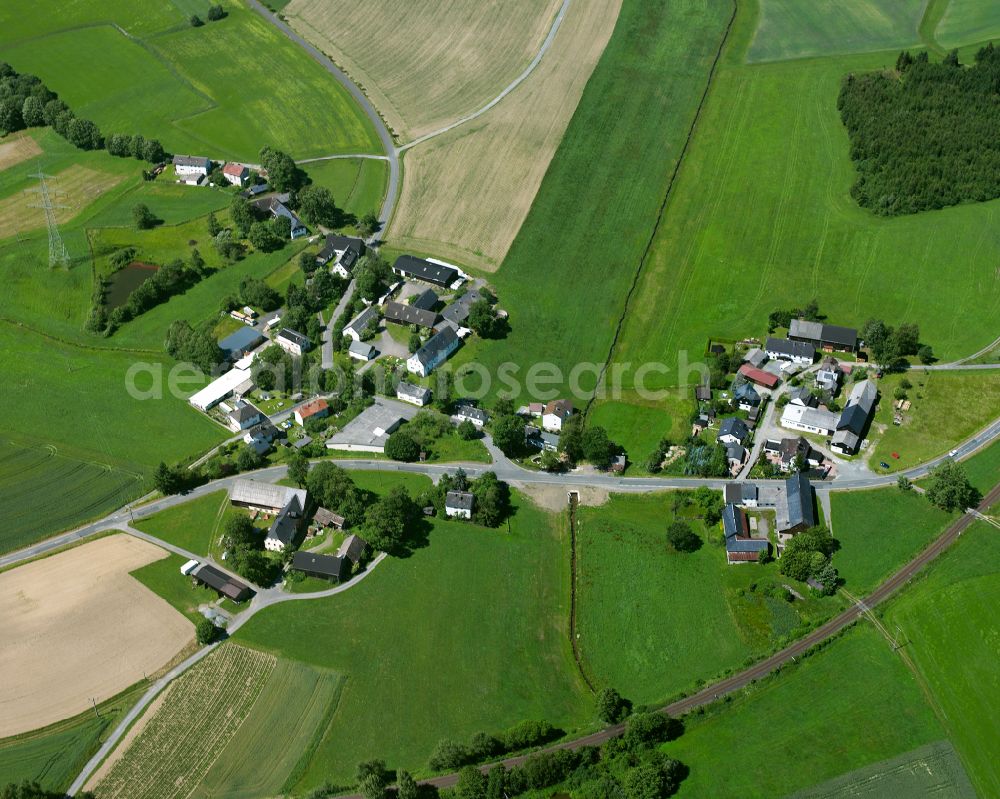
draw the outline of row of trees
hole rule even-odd
[[[865,323],[860,332],[860,337],[871,352],[875,362],[888,369],[904,368],[907,364],[905,359],[909,356],[917,356],[925,365],[934,361],[933,349],[927,345],[921,345],[919,327],[916,323],[904,323],[894,328],[879,318],[871,318]]]
[[[838,542],[833,538],[828,529],[822,526],[816,526],[793,536],[786,545],[779,563],[779,573],[804,583],[811,578],[822,584],[822,594],[831,595],[836,591],[839,581],[837,570],[832,565],[831,557],[839,547]]]
[[[209,21],[217,21],[223,19],[228,15],[220,4],[214,4],[209,6],[206,16]],[[192,27],[200,27],[205,24],[201,17],[194,13],[189,19],[189,22]]]
[[[524,721],[508,729],[496,734],[481,732],[474,734],[468,743],[457,742],[449,739],[440,740],[427,763],[433,771],[452,771],[474,763],[482,763],[506,754],[542,745],[564,734],[546,721]]]
[[[879,215],[892,216],[945,207],[967,201],[986,201],[1000,196],[1000,125],[996,111],[997,88],[1000,83],[1000,53],[990,44],[979,50],[971,67],[963,68],[954,50],[939,63],[931,63],[926,52],[913,56],[905,51],[898,57],[896,70],[846,76],[838,100],[838,108],[851,140],[850,154],[859,175],[850,192],[858,203]]]

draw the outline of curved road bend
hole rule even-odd
[[[708,705],[767,676],[776,669],[793,661],[814,646],[836,635],[859,619],[865,610],[882,604],[932,561],[952,545],[957,539],[976,519],[976,512],[982,512],[1000,500],[1000,483],[986,496],[975,511],[970,510],[953,524],[927,548],[860,602],[855,604],[795,643],[739,673],[707,686],[698,692],[660,708],[659,712],[675,717],[680,717],[699,707]],[[562,742],[544,750],[573,749],[600,744],[623,733],[626,725],[618,724],[571,741]],[[453,773],[421,781],[439,787],[453,787],[458,779],[458,773]],[[500,761],[507,767],[519,766],[531,755],[524,755]],[[343,799],[364,799],[358,793]],[[487,770],[496,764],[490,764],[482,768]]]

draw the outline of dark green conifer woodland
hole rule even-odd
[[[973,66],[960,65],[956,51],[949,53],[941,63],[932,63],[924,52],[915,57],[905,50],[897,60],[896,70],[846,76],[838,100],[838,107],[851,141],[851,156],[859,175],[850,192],[858,203],[879,215],[892,216],[951,206],[968,201],[985,201],[1000,197],[1000,53],[991,43],[977,52]]]

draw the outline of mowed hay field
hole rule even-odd
[[[378,152],[379,144],[372,125],[347,92],[323,68],[266,21],[239,2],[226,5],[227,18],[195,29],[186,20],[196,10],[204,16],[209,3],[196,2],[189,8],[147,0],[128,5],[86,0],[76,4],[68,20],[59,0],[41,0],[27,16],[11,6],[0,10],[0,41],[5,59],[20,71],[36,73],[80,115],[92,119],[107,133],[122,131],[159,139],[169,151],[203,153],[213,158],[256,159],[263,144],[272,144],[298,158],[344,152]],[[40,30],[39,19],[48,23]]]
[[[439,254],[488,271],[498,268],[530,209],[553,156],[574,113],[592,71],[612,33],[622,0],[573,0],[550,49],[531,76],[493,109],[474,121],[408,150],[404,158],[405,176],[398,208],[388,230],[394,246]]]
[[[778,797],[943,739],[946,734],[925,700],[917,681],[879,633],[870,626],[856,626],[805,659],[741,693],[704,717],[686,717],[684,735],[662,748],[691,769],[676,795],[680,798],[744,799],[748,797]],[[741,760],[745,767],[735,767],[732,756],[739,751]]]
[[[480,730],[498,731],[525,719],[545,719],[571,733],[590,723],[592,698],[575,670],[569,640],[569,541],[563,521],[543,512],[515,492],[510,532],[439,519],[430,521],[429,544],[416,550],[410,558],[385,560],[364,581],[345,593],[326,599],[278,604],[256,615],[235,634],[236,641],[345,675],[341,701],[307,768],[286,790],[300,795],[329,779],[340,786],[353,782],[357,762],[377,756],[392,766],[426,773],[428,756],[441,738],[465,740]],[[386,475],[375,476],[387,491]]]
[[[748,61],[770,61],[824,55],[865,52],[914,46],[920,43],[918,28],[927,1],[921,0],[758,0],[760,19],[747,54]]]
[[[501,2],[441,2],[437,0],[411,0],[405,3],[383,0],[360,3],[349,0],[293,0],[281,12],[302,35],[332,57],[364,89],[399,140],[405,142],[442,127],[482,107],[520,74],[540,49],[562,0],[521,0],[513,5]]]
[[[26,160],[41,154],[42,150],[34,138],[26,133],[18,133],[0,140],[0,171]]]
[[[849,71],[875,69],[894,62],[895,52],[750,66],[741,63],[747,39],[753,31],[753,15],[741,4],[734,35],[630,305],[615,360],[636,364],[650,361],[676,365],[681,350],[697,361],[709,337],[730,338],[763,334],[770,310],[799,306],[815,297],[831,322],[859,327],[871,316],[920,324],[921,339],[931,345],[943,361],[974,353],[994,338],[1000,306],[996,267],[1000,257],[1000,237],[995,232],[1000,215],[1000,202],[969,204],[938,211],[889,219],[876,217],[856,205],[847,194],[855,176],[846,135],[835,106],[841,80]],[[676,374],[661,379],[667,385],[677,381]]]
[[[6,521],[0,533],[0,554],[15,550],[40,538],[67,528],[80,519],[91,517],[124,504],[140,487],[143,475],[108,464],[63,455],[55,445],[40,445],[14,441],[0,436],[0,515]],[[51,496],[54,491],[59,495],[59,502],[43,501],[43,493]]]
[[[950,0],[934,33],[935,39],[944,47],[951,48],[1000,38],[1000,5],[990,0]]]
[[[1000,796],[1000,763],[997,759],[997,719],[1000,714],[1000,674],[996,668],[1000,658],[1000,623],[995,610],[1000,599],[1000,570],[997,566],[1000,544],[996,528],[977,521],[946,554],[932,565],[927,573],[894,602],[886,614],[886,624],[893,630],[898,623],[905,638],[905,650],[915,665],[979,795]]]
[[[124,534],[103,538],[0,574],[0,640],[5,641],[0,653],[0,672],[6,676],[0,685],[0,737],[10,736],[50,724],[88,709],[92,698],[102,702],[162,667],[193,639],[193,625],[172,607],[129,576],[128,572],[165,556],[166,552],[151,544]]]
[[[302,758],[307,759],[336,704],[341,680],[336,674],[228,643],[170,686],[165,694],[152,705],[111,756],[94,775],[86,786],[102,798],[154,799],[177,797],[251,799],[283,793],[283,784]]]

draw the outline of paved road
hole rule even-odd
[[[218,647],[221,641],[202,648],[153,683],[133,707],[125,715],[73,782],[68,791],[68,795],[73,796],[82,790],[87,781],[149,704],[174,680],[203,659]],[[229,635],[233,634],[260,610],[282,602],[329,597],[350,589],[364,579],[386,558],[383,552],[373,560],[366,570],[347,582],[325,591],[299,594],[287,594],[277,589],[259,589],[248,608],[233,619],[227,629]],[[130,533],[175,551],[180,551],[176,547],[130,528]],[[186,553],[191,557],[201,560],[206,558]]]
[[[289,26],[257,0],[248,0],[250,7],[279,30],[283,34],[302,49],[340,83],[351,95],[361,107],[372,123],[380,140],[389,165],[389,178],[387,190],[379,216],[382,230],[386,229],[398,199],[401,169],[397,150],[394,141],[383,120],[360,88],[324,54],[292,30]]]
[[[949,547],[977,518],[978,514],[1000,500],[1000,483],[989,492],[976,510],[970,509],[927,548],[865,598],[793,644],[741,672],[709,685],[692,695],[660,708],[659,711],[676,718],[684,715],[699,707],[711,704],[726,695],[741,690],[754,682],[765,678],[777,669],[794,661],[816,645],[836,635],[859,619],[866,611],[883,603],[905,585],[928,564]],[[596,746],[624,733],[625,725],[619,724],[571,741],[562,742],[545,750],[576,749],[586,746]],[[423,782],[442,788],[455,786],[459,774],[454,773],[432,778]],[[531,755],[523,755],[501,761],[508,768],[521,765]],[[363,799],[358,793],[343,799]],[[487,772],[494,764],[489,764],[482,769]]]
[[[352,278],[329,320],[323,337],[321,358],[322,357],[322,369],[332,369],[334,364],[333,359],[333,346],[334,336],[340,337],[341,331],[336,329],[337,323],[351,299],[356,288],[356,281]]]

